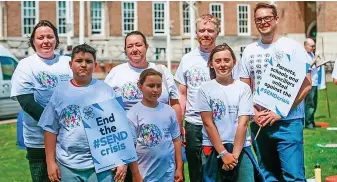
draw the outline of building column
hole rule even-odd
[[[191,50],[192,50],[196,47],[195,40],[196,24],[195,16],[195,12],[194,1],[190,0],[189,2],[189,6],[190,20],[190,38]]]
[[[85,12],[84,5],[84,1],[80,1],[79,4],[80,2],[79,19],[79,44],[83,44],[84,42],[84,16],[85,15],[84,10]]]
[[[4,26],[4,20],[3,22],[4,18],[4,15],[3,17],[4,13],[4,3],[6,2],[1,1],[0,4],[0,39],[4,38],[4,36],[3,31],[4,33],[3,29],[4,31],[3,26],[4,28],[3,24]]]

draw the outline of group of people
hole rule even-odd
[[[279,17],[275,5],[259,2],[254,9],[254,22],[262,39],[246,46],[239,64],[231,47],[225,43],[216,46],[216,39],[220,31],[220,21],[214,16],[205,13],[196,20],[196,37],[200,45],[182,57],[180,64],[174,77],[165,66],[147,62],[146,55],[148,46],[145,36],[140,31],[134,31],[126,35],[124,49],[129,61],[113,68],[103,82],[91,77],[96,64],[96,50],[86,43],[73,48],[71,57],[58,55],[53,52],[60,43],[55,26],[46,20],[42,20],[34,27],[29,42],[36,53],[20,61],[13,75],[11,97],[17,99],[24,111],[24,138],[33,182],[56,181],[168,181],[184,181],[181,146],[186,147],[189,177],[191,182],[208,182],[231,181],[243,182],[264,181],[305,181],[303,141],[304,106],[303,100],[311,89],[311,72],[307,73],[289,114],[283,117],[253,102],[254,95],[270,57],[277,51],[300,57],[310,62],[304,47],[296,41],[279,35],[278,28]],[[89,146],[82,122],[81,110],[84,106],[120,97],[123,101],[134,140],[138,161],[96,174]],[[233,75],[233,67],[238,64],[239,75]]]

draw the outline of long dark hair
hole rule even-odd
[[[236,58],[234,52],[231,48],[231,47],[226,44],[226,43],[222,43],[224,44],[218,45],[212,50],[208,59],[208,63],[207,63],[209,68],[210,76],[211,79],[215,79],[216,78],[216,74],[214,68],[211,68],[212,60],[213,62],[213,57],[215,53],[227,50],[230,52],[232,57],[235,62],[236,60]]]
[[[34,27],[30,37],[29,38],[29,43],[28,41],[29,47],[32,47],[36,52],[36,49],[33,43],[35,35],[36,29],[40,27],[45,26],[49,27],[53,30],[56,40],[56,44],[55,49],[57,48],[60,42],[59,43],[59,39],[57,29],[50,21],[46,20],[42,20],[38,22],[38,24]]]

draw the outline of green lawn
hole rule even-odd
[[[317,162],[321,165],[322,171],[322,179],[324,179],[328,176],[333,175],[337,175],[337,148],[322,148],[316,147],[317,142],[323,144],[330,143],[337,143],[337,131],[329,131],[319,128],[315,130],[304,130],[305,158],[306,177],[311,179],[314,175],[314,166]],[[17,149],[16,144],[16,124],[6,124],[4,125],[0,125],[0,168],[2,173],[0,178],[0,182],[27,182],[31,181],[29,171],[28,162],[25,158],[25,151]],[[328,96],[330,104],[331,118],[328,117],[327,107],[326,103],[325,90],[319,91],[319,97],[318,110],[316,113],[316,121],[322,121],[329,122],[330,126],[337,127],[337,86],[330,83],[328,85]],[[185,164],[185,174],[187,181],[189,181],[187,167]]]
[[[310,178],[314,176],[314,167],[317,161],[320,165],[322,170],[322,179],[324,179],[328,176],[337,175],[337,148],[320,148],[315,145],[318,144],[323,144],[332,143],[337,144],[337,131],[329,131],[323,128],[319,128],[315,130],[304,130],[304,139],[305,161],[306,177]],[[328,91],[328,97],[330,108],[331,118],[329,118],[326,101],[326,97],[325,90],[319,90],[318,109],[315,115],[315,121],[322,121],[330,123],[330,127],[337,127],[337,86],[330,83],[327,85]]]

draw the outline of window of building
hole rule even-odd
[[[186,54],[190,52],[191,50],[191,48],[189,47],[185,47],[184,50],[184,54]]]
[[[91,33],[92,35],[96,35],[103,34],[104,20],[104,11],[103,2],[97,1],[93,1],[91,2],[90,3],[91,22]]]
[[[190,34],[190,16],[189,7],[189,3],[188,3],[184,1],[182,4],[183,4],[183,8],[182,6],[183,10],[183,33],[186,34]]]
[[[67,18],[66,3],[66,1],[58,1],[56,2],[57,4],[57,26],[58,34],[66,34],[67,32],[67,21],[66,23]]]
[[[133,31],[137,30],[137,19],[136,17],[137,13],[137,9],[136,2],[123,2],[122,5],[122,19],[123,35],[125,35]]]
[[[35,25],[38,21],[39,17],[38,15],[39,15],[38,1],[22,1],[22,34],[25,35],[30,35]]]
[[[238,35],[250,35],[250,5],[246,4],[242,5],[237,5],[237,19]]]
[[[243,52],[245,48],[245,46],[240,46],[240,58],[242,58]]]
[[[210,9],[210,14],[212,14],[212,15],[217,17],[219,19],[220,23],[220,35],[224,35],[224,17],[223,4],[219,3],[211,3],[209,7]]]
[[[165,3],[163,2],[154,2],[153,5],[153,28],[154,34],[165,34]]]
[[[156,60],[165,59],[166,48],[156,48],[155,52],[155,56]]]

